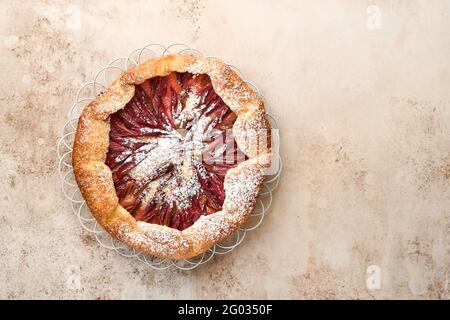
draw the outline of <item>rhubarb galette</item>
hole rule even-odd
[[[270,165],[270,128],[261,97],[228,66],[217,60],[185,55],[169,55],[150,60],[121,74],[110,87],[87,106],[80,116],[73,146],[73,164],[76,180],[89,208],[96,219],[111,235],[135,249],[154,256],[176,259],[193,257],[209,249],[213,244],[226,238],[246,221],[254,208],[265,170]]]

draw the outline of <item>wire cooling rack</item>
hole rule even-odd
[[[282,166],[282,162],[278,149],[274,149],[273,164],[272,168],[276,168],[272,175],[266,177],[258,197],[256,206],[248,222],[225,240],[215,245],[204,253],[191,259],[175,260],[156,258],[135,250],[118,241],[108,234],[97,222],[88,209],[75,181],[71,162],[72,152],[72,146],[78,118],[83,108],[90,102],[95,99],[98,94],[107,88],[118,75],[130,68],[140,64],[148,59],[173,53],[194,55],[204,57],[201,52],[184,44],[173,44],[169,46],[164,46],[160,44],[153,43],[132,51],[128,57],[116,59],[98,72],[92,80],[83,84],[76,94],[75,100],[68,113],[68,118],[61,130],[61,135],[57,145],[57,153],[59,161],[59,170],[62,191],[65,197],[70,201],[72,210],[79,221],[83,229],[92,234],[101,246],[114,251],[123,256],[137,259],[154,269],[161,270],[172,268],[177,268],[183,270],[190,270],[208,262],[216,255],[224,255],[235,249],[244,239],[247,233],[259,227],[267,214],[272,202],[272,196],[279,183]],[[273,130],[272,136],[274,140],[272,145],[279,146],[279,135],[278,126],[275,119],[268,112],[267,116],[270,120]],[[248,81],[245,81],[256,90],[264,101],[267,109],[268,105],[266,100],[255,85]],[[243,78],[239,69],[232,65],[228,65]],[[207,56],[212,59],[219,59],[215,57]]]

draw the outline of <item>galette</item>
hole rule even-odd
[[[227,65],[215,59],[202,58],[190,55],[168,55],[150,60],[123,73],[103,92],[83,109],[79,119],[73,147],[72,159],[75,178],[88,207],[100,225],[115,238],[133,248],[153,256],[172,259],[181,259],[197,256],[241,227],[252,213],[266,171],[270,164],[271,148],[270,127],[262,98]]]

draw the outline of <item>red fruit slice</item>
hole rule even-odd
[[[171,72],[167,77],[168,86],[177,96],[180,95],[181,91],[182,91],[182,87],[178,79],[178,76],[176,72]]]
[[[150,80],[148,79],[138,86],[145,92],[145,94],[149,97],[151,97],[153,95],[153,91]]]
[[[126,210],[130,210],[135,206],[135,202],[137,197],[136,192],[137,194],[137,188],[134,182],[130,181],[128,181],[125,186],[124,192],[121,195],[120,201],[119,202]]]

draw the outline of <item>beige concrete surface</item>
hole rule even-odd
[[[450,1],[200,1],[136,1],[24,1],[0,0],[0,135],[0,298],[197,298],[431,298],[448,299],[450,225]],[[55,145],[77,88],[111,60],[149,42],[171,43],[183,42],[235,65],[264,92],[281,127],[284,173],[270,214],[259,229],[251,234],[236,251],[192,272],[150,270],[136,261],[122,257],[99,246],[91,235],[83,231],[59,189]],[[79,287],[72,279],[79,274]]]

